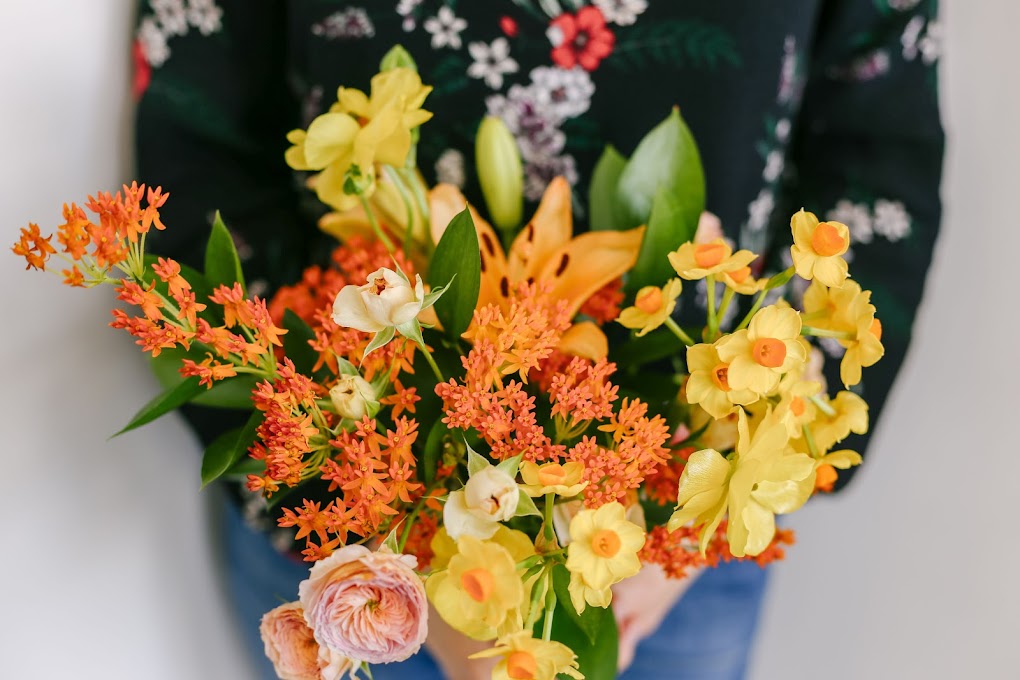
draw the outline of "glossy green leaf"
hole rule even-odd
[[[427,279],[432,286],[449,286],[442,297],[436,301],[434,308],[446,335],[452,339],[458,339],[471,323],[480,288],[481,262],[477,234],[469,212],[466,208],[454,217],[437,245],[430,264]]]
[[[435,478],[443,452],[445,438],[449,430],[445,423],[440,419],[433,423],[425,443],[422,461],[418,468],[426,485],[431,485]]]
[[[251,394],[261,379],[251,374],[241,374],[216,382],[211,389],[203,388],[199,394],[189,401],[197,405],[217,408],[252,409]],[[206,359],[203,347],[193,343],[191,351],[178,347],[165,350],[150,361],[150,367],[157,379],[165,390],[170,390],[186,380],[179,372],[182,360],[188,358],[198,362]]]
[[[199,378],[194,376],[186,379],[176,386],[157,395],[138,411],[128,424],[113,436],[117,436],[137,428],[150,422],[194,399],[197,395],[206,390],[204,386],[199,385]]]
[[[570,580],[570,574],[564,565],[557,565],[553,570],[553,586],[560,606],[577,627],[583,631],[587,637],[589,643],[593,643],[597,639],[602,622],[601,613],[605,611],[600,608],[587,607],[581,615],[576,612],[571,601],[568,588]]]
[[[224,474],[240,461],[256,438],[257,429],[264,419],[262,412],[254,411],[243,428],[237,429],[220,436],[207,448],[203,457],[201,472],[203,488]]]
[[[627,278],[626,289],[631,292],[636,292],[642,287],[651,285],[660,286],[676,275],[666,255],[683,243],[693,239],[697,226],[697,221],[690,222],[686,219],[683,208],[675,202],[672,196],[665,188],[661,188],[655,195],[645,235],[637,261]]]
[[[231,234],[217,211],[205,252],[205,276],[213,290],[222,284],[232,288],[235,282],[240,283],[244,290],[245,284],[239,257]]]
[[[607,145],[595,166],[589,190],[589,211],[590,227],[592,231],[615,229],[621,228],[619,215],[621,209],[616,194],[617,184],[627,162],[626,158],[611,145]]]
[[[652,242],[671,244],[670,250],[675,249],[694,232],[705,204],[705,180],[699,153],[691,133],[681,118],[678,109],[674,108],[670,115],[644,137],[620,174],[617,184],[615,197],[620,206],[620,217],[624,221],[615,228],[624,229],[649,223],[653,210],[653,203],[660,192],[668,196],[677,218],[661,222],[659,228],[673,230],[668,236],[655,234],[651,224],[646,238]]]
[[[582,615],[577,615],[570,601],[565,584],[569,582],[569,574],[561,585],[557,583],[556,572],[567,573],[564,567],[558,565],[554,574],[554,586],[557,596],[557,603],[553,620],[552,635],[553,639],[570,647],[578,655],[579,669],[587,680],[615,680],[618,649],[618,631],[611,608],[587,607]]]
[[[534,516],[542,517],[542,513],[538,509],[533,499],[520,488],[519,495],[518,504],[514,515],[515,517]]]
[[[315,339],[315,333],[306,322],[288,308],[284,313],[283,326],[288,332],[282,336],[284,353],[294,364],[298,372],[309,377],[319,358],[319,353],[310,346],[309,342]]]

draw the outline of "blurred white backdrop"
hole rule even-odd
[[[1020,549],[1013,520],[1020,458],[1013,418],[1020,404],[1020,319],[1004,292],[1020,249],[1016,215],[1020,188],[1020,93],[1007,48],[1020,21],[1020,4],[1012,0],[942,0],[948,53],[942,65],[944,113],[950,136],[944,229],[912,351],[866,465],[846,494],[815,502],[789,520],[800,540],[775,573],[752,672],[752,678],[1012,678],[1020,664],[1020,582],[1015,575]],[[106,438],[157,389],[131,339],[104,326],[110,297],[65,289],[56,280],[25,273],[10,255],[0,257],[3,310],[0,468],[5,483],[0,498],[0,571],[5,615],[0,619],[0,676],[30,680],[56,678],[241,680],[252,677],[221,593],[204,497],[198,494],[198,445],[173,417],[112,441]],[[128,55],[132,7],[131,0],[23,0],[0,4],[0,201],[4,208],[0,243],[8,244],[29,220],[55,225],[61,204],[127,178],[130,117]]]

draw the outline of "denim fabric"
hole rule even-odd
[[[752,563],[729,563],[703,573],[685,594],[678,606],[673,609],[657,632],[641,643],[632,666],[619,680],[736,680],[744,677],[750,649],[767,580],[767,571]],[[308,565],[279,554],[264,535],[247,527],[233,504],[228,502],[225,512],[225,539],[230,594],[250,652],[260,665],[259,679],[274,680],[276,676],[264,653],[258,627],[262,615],[282,602],[296,600],[298,584],[307,576]],[[401,664],[372,666],[375,680],[443,680],[428,652],[423,651]]]

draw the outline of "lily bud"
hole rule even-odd
[[[339,326],[353,328],[364,332],[377,333],[387,328],[400,326],[414,320],[421,311],[424,304],[424,286],[420,275],[416,275],[415,283],[413,287],[407,278],[387,268],[382,268],[370,274],[367,283],[362,286],[349,285],[342,288],[334,301],[332,318]]]
[[[360,420],[366,416],[373,417],[378,412],[380,407],[375,390],[370,383],[360,376],[342,375],[338,384],[329,390],[329,395],[338,414],[344,418],[355,420]]]
[[[502,230],[514,229],[521,223],[523,212],[523,172],[521,159],[516,141],[503,121],[499,117],[487,116],[482,121],[476,137],[476,163],[479,180],[492,223]]]

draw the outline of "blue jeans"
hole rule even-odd
[[[738,680],[744,676],[767,580],[767,571],[750,562],[734,562],[703,572],[655,633],[640,644],[633,665],[619,678],[627,680]],[[299,582],[307,576],[309,565],[280,554],[271,545],[265,535],[249,528],[243,521],[238,510],[228,500],[226,504],[224,536],[230,595],[252,655],[261,662],[259,678],[274,680],[276,676],[264,653],[258,629],[262,615],[283,602],[296,600]],[[375,680],[443,680],[437,667],[424,649],[403,663],[373,666]]]

